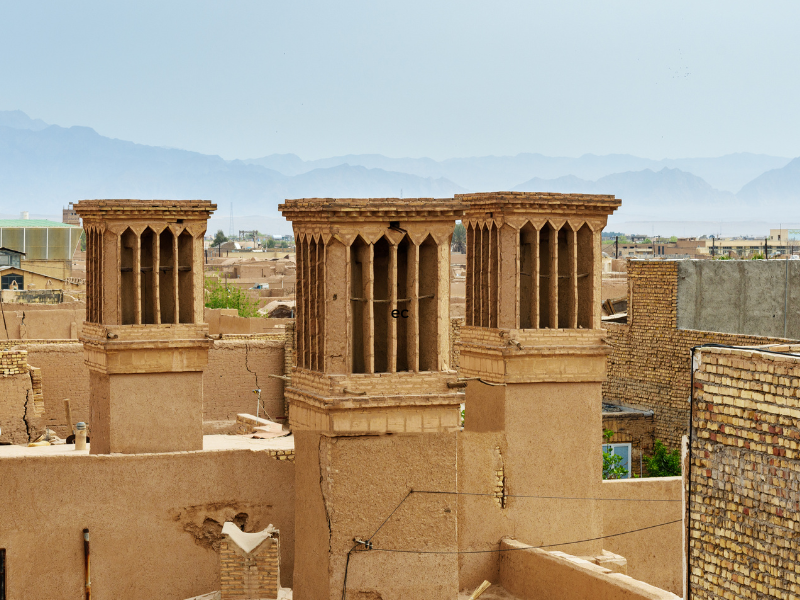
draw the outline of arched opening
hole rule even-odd
[[[437,292],[439,276],[439,257],[438,246],[434,239],[429,235],[419,247],[419,371],[434,371],[439,369],[438,356],[439,341],[438,322],[438,301]]]
[[[352,343],[351,368],[353,373],[366,373],[371,371],[369,362],[370,354],[370,329],[369,310],[367,303],[371,297],[370,281],[371,269],[371,247],[359,235],[352,244],[350,250],[350,262],[351,284],[350,296],[352,316],[351,323],[351,337]]]
[[[193,274],[193,266],[194,238],[188,231],[184,230],[178,237],[178,275],[179,319],[179,323],[194,323],[194,297]]]
[[[538,254],[539,260],[539,328],[549,328],[554,325],[551,318],[555,311],[555,307],[552,301],[557,300],[553,290],[557,290],[554,284],[557,280],[553,267],[554,243],[556,233],[550,223],[545,223],[539,231],[539,250]]]
[[[136,324],[136,292],[134,268],[134,256],[137,251],[137,237],[132,230],[129,228],[124,231],[120,237],[120,323],[124,325]]]
[[[578,289],[578,308],[577,321],[578,327],[589,329],[595,327],[593,322],[596,303],[594,299],[594,266],[595,268],[593,234],[588,224],[584,224],[578,231],[577,235]]]
[[[528,223],[520,229],[520,284],[519,288],[520,328],[524,329],[539,328],[538,312],[539,295],[538,260],[538,231],[529,223]]]
[[[373,336],[374,372],[379,373],[389,372],[389,345],[392,341],[389,334],[389,330],[392,307],[390,293],[390,279],[392,274],[390,267],[390,244],[385,237],[381,237],[373,246],[373,267],[374,277],[373,308],[374,330]]]
[[[167,227],[159,234],[159,270],[158,274],[159,288],[159,300],[161,315],[161,323],[167,323],[172,324],[176,323],[176,305],[177,273],[175,269],[175,255],[174,251],[175,239],[171,230]]]

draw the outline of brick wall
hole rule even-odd
[[[266,540],[249,554],[244,552],[228,536],[220,545],[220,600],[253,600],[273,598],[278,598],[278,558],[279,550],[278,535],[276,531],[274,537]]]
[[[628,325],[605,324],[612,352],[607,361],[608,378],[602,389],[605,401],[639,408],[652,409],[655,413],[655,436],[671,448],[679,448],[681,436],[688,434],[690,369],[690,348],[701,344],[714,343],[734,345],[760,345],[784,341],[770,338],[677,329],[677,303],[678,269],[676,261],[641,261],[633,260],[628,262]]]
[[[767,598],[797,598],[800,594],[800,409],[800,357],[771,355],[751,350],[702,349],[699,367],[695,374],[695,402],[691,448],[690,520],[689,533],[690,545],[689,564],[692,599]]]
[[[631,474],[647,476],[646,468],[641,454],[652,455],[654,442],[654,416],[638,413],[603,413],[602,419],[603,429],[613,431],[614,435],[610,438],[610,443],[631,443],[630,470]]]

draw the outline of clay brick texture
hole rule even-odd
[[[772,355],[750,350],[702,349],[699,368],[695,373],[695,393],[690,455],[691,468],[688,504],[690,512],[689,541],[689,564],[692,599],[792,599],[800,597],[800,411],[800,357]]]
[[[771,338],[677,329],[677,308],[678,264],[674,261],[645,261],[629,260],[628,265],[628,324],[605,324],[608,334],[607,342],[613,347],[607,362],[607,380],[603,386],[603,395],[606,402],[653,410],[655,414],[655,437],[673,449],[680,448],[681,437],[688,433],[689,413],[690,349],[701,344],[714,343],[732,345],[761,345],[785,341]]]
[[[230,541],[225,541],[220,544],[220,577],[221,583],[220,596],[221,600],[247,600],[272,599],[277,598],[278,588],[278,561],[279,545],[276,538],[274,542],[268,542],[260,549],[256,549],[250,554],[246,554]]]

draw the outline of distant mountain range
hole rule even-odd
[[[278,217],[277,204],[286,198],[319,196],[336,197],[447,197],[459,192],[506,190],[599,193],[614,194],[624,200],[620,215],[629,219],[708,220],[755,219],[792,220],[800,190],[800,159],[743,153],[719,157],[654,160],[628,155],[550,157],[538,154],[457,158],[438,161],[427,158],[391,158],[380,155],[351,155],[306,161],[293,154],[278,154],[256,159],[226,161],[219,157],[182,150],[147,146],[102,136],[88,127],[63,128],[32,118],[20,111],[0,112],[0,213],[14,214],[24,209],[37,214],[59,214],[63,205],[85,198],[207,198],[218,203],[217,221],[229,213],[231,203],[236,215],[260,215],[271,220]]]

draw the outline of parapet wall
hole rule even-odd
[[[678,262],[677,328],[760,336],[800,339],[800,261],[776,260],[732,260],[728,261],[685,260]]]
[[[690,543],[689,566],[692,598],[795,598],[800,596],[800,585],[797,576],[800,522],[800,400],[796,394],[800,385],[800,357],[768,354],[748,349],[707,349],[700,350],[699,367],[695,373],[694,415],[690,451],[691,472],[689,492],[690,524]],[[791,352],[800,352],[800,346],[793,346]]]
[[[628,325],[606,324],[609,344],[613,347],[607,362],[608,379],[603,386],[603,398],[609,402],[653,410],[655,414],[655,437],[674,449],[680,448],[681,436],[688,434],[690,370],[690,348],[701,344],[712,343],[735,345],[760,345],[785,341],[774,338],[703,331],[678,329],[679,261],[647,261],[631,260],[628,264]]]
[[[268,451],[252,451],[248,449],[141,455],[81,455],[0,457],[1,484],[0,489],[0,547],[6,550],[6,595],[17,600],[37,600],[41,598],[82,598],[84,591],[84,558],[82,529],[90,529],[92,596],[100,600],[184,599],[220,590],[220,567],[217,549],[222,540],[221,527],[225,521],[244,523],[246,532],[260,531],[273,523],[281,532],[281,585],[292,586],[294,551],[294,463],[271,456]]]
[[[260,387],[263,407],[271,417],[284,417],[283,380],[268,376],[272,374],[283,375],[285,367],[284,341],[241,336],[245,339],[215,340],[209,352],[209,362],[203,376],[204,388],[204,421],[217,422],[233,422],[238,413],[255,413],[257,397],[252,391]],[[79,343],[66,341],[62,343],[34,342],[23,343],[28,353],[27,362],[40,369],[44,402],[44,414],[41,426],[51,427],[61,438],[69,435],[63,401],[69,398],[73,423],[80,421],[89,422],[89,373],[84,361],[83,345]],[[210,433],[221,429],[213,424],[207,428]],[[285,338],[282,331],[279,338]]]

